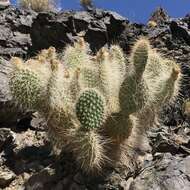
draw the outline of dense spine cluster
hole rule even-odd
[[[97,128],[101,126],[104,118],[104,112],[105,108],[103,96],[102,98],[96,91],[92,90],[89,89],[89,90],[84,91],[80,96],[77,103],[76,104],[76,113],[77,117],[81,124],[83,128],[90,129]]]
[[[73,46],[68,45],[61,55],[57,55],[55,48],[51,47],[47,50],[43,50],[35,57],[25,62],[18,58],[12,58],[13,68],[9,83],[13,98],[19,104],[25,109],[31,109],[40,113],[47,121],[48,131],[48,135],[55,147],[60,150],[65,149],[71,151],[80,167],[86,172],[93,172],[101,170],[102,167],[112,159],[108,154],[109,148],[115,144],[118,147],[126,142],[130,145],[135,144],[139,139],[135,136],[136,131],[143,133],[148,127],[152,126],[156,116],[158,114],[162,104],[172,101],[178,93],[179,83],[181,74],[179,68],[175,62],[162,58],[157,52],[150,47],[149,41],[145,39],[141,39],[136,42],[133,48],[128,62],[121,48],[117,45],[113,45],[109,48],[104,47],[98,51],[96,56],[91,56],[87,45],[81,37]],[[149,119],[144,118],[148,113]]]

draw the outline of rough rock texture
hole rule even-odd
[[[92,49],[96,50],[100,48],[108,42],[110,43],[117,39],[117,36],[121,34],[125,27],[125,24],[128,23],[128,20],[114,12],[95,9],[90,12],[83,11],[79,12],[68,11],[59,13],[49,12],[44,12],[37,15],[34,11],[29,11],[13,8],[15,7],[10,7],[0,12],[0,56],[9,57],[15,55],[19,55],[25,58],[31,55],[36,53],[40,50],[46,48],[50,46],[54,46],[58,49],[63,49],[66,44],[74,42],[76,38],[81,32],[87,42],[89,42]]]
[[[149,19],[149,21],[153,21],[156,22],[157,25],[161,25],[167,22],[168,20],[169,22],[169,17],[165,10],[161,7],[158,7],[155,12],[154,11]]]
[[[173,156],[169,153],[165,153],[167,154],[159,155],[155,156],[155,161],[152,162],[151,165],[146,166],[135,179],[131,184],[129,190],[145,190],[149,189],[158,190],[177,190],[181,189],[184,190],[188,190],[190,186],[190,180],[189,182],[190,172],[190,155],[185,158],[178,156]]]
[[[15,56],[13,55],[27,56],[27,53],[30,46],[32,46],[30,34],[30,31],[32,26],[33,20],[36,16],[35,12],[20,10],[13,7],[9,7],[9,8],[0,11],[0,55],[6,57]]]
[[[60,190],[64,189],[71,190],[180,190],[190,190],[190,118],[183,113],[182,107],[184,100],[190,98],[190,19],[190,15],[179,19],[173,19],[168,16],[163,9],[159,9],[149,18],[158,24],[153,27],[149,27],[145,25],[135,23],[131,23],[126,19],[113,12],[96,9],[91,9],[87,12],[83,11],[77,12],[49,13],[45,12],[37,14],[31,11],[21,10],[9,6],[7,9],[0,10],[0,54],[4,59],[0,61],[0,188],[8,190],[22,189],[31,190]],[[92,177],[84,175],[72,159],[72,155],[64,153],[58,157],[54,156],[51,151],[51,146],[46,136],[45,129],[45,123],[36,113],[31,116],[20,120],[23,116],[18,110],[13,109],[8,87],[7,82],[7,74],[9,71],[9,64],[7,60],[13,55],[17,55],[26,58],[36,54],[39,50],[54,45],[59,51],[68,43],[73,43],[76,38],[82,35],[89,44],[93,51],[97,50],[105,44],[118,43],[128,55],[130,52],[131,46],[139,36],[147,36],[150,40],[153,47],[157,48],[159,52],[171,59],[175,59],[182,69],[184,75],[179,95],[176,100],[175,104],[169,105],[163,105],[161,120],[161,124],[147,133],[148,141],[151,148],[141,152],[135,151],[137,155],[137,160],[132,160],[127,167],[117,165],[115,169],[107,167],[101,175]],[[127,150],[132,152],[135,150]]]

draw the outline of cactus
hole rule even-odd
[[[62,65],[57,61],[55,60],[51,62],[51,68],[52,72],[48,82],[47,89],[47,97],[48,105],[50,110],[53,109],[57,107],[61,107],[63,103],[63,99],[67,97],[65,91],[65,87],[63,86],[67,86],[64,83],[64,79],[63,70],[64,72]]]
[[[120,144],[126,140],[130,135],[133,127],[131,117],[131,115],[128,116],[130,117],[126,117],[120,112],[118,113],[114,113],[108,120],[106,124],[106,131],[109,137],[111,138],[114,143],[119,144]]]
[[[43,99],[47,83],[47,78],[45,74],[45,73],[48,74],[47,68],[42,68],[41,66],[37,72],[34,68],[35,67],[27,66],[25,65],[21,59],[15,58],[11,58],[11,63],[13,64],[14,70],[10,75],[10,79],[9,83],[10,89],[12,93],[13,98],[17,104],[21,106],[23,109],[36,110],[36,108],[40,105],[42,109],[43,105]],[[36,66],[36,61],[35,64]]]
[[[39,102],[41,90],[39,77],[37,76],[35,72],[33,72],[28,69],[22,69],[21,71],[17,71],[12,77],[11,81],[10,86],[13,96],[13,98],[17,99],[18,102],[22,102],[23,107],[28,107],[29,109],[33,109]],[[27,80],[27,85],[25,85],[25,83]]]
[[[141,39],[135,45],[133,49],[129,66],[129,70],[123,83],[120,90],[120,104],[124,115],[128,116],[131,114],[136,112],[142,108],[145,104],[147,96],[147,86],[146,82],[143,77],[143,74],[145,70],[147,63],[150,49],[148,41]]]
[[[110,50],[109,50],[105,48],[100,49],[98,53],[95,61],[98,67],[99,76],[99,80],[98,87],[97,87],[100,91],[106,98],[109,113],[116,112],[120,111],[119,102],[119,96],[120,86],[124,79],[125,66],[124,55],[122,51],[119,47],[115,46],[111,46]]]
[[[80,77],[79,80],[79,82],[82,88],[96,88],[99,84],[98,85],[99,81],[99,77],[98,73],[99,74],[96,67],[92,65],[91,66],[87,66],[87,64],[85,67],[81,68],[80,73],[81,73],[79,77]]]
[[[104,48],[100,49],[95,57],[91,56],[87,45],[81,37],[74,45],[68,45],[63,54],[57,55],[55,48],[51,47],[47,50],[43,50],[35,57],[29,60],[24,63],[22,59],[16,58],[12,58],[13,66],[9,83],[11,92],[16,102],[25,108],[37,111],[47,120],[47,126],[48,136],[52,142],[53,146],[59,151],[64,150],[72,152],[79,166],[86,172],[91,172],[100,171],[102,168],[113,157],[109,154],[109,150],[113,145],[117,150],[117,157],[122,157],[129,154],[118,154],[120,147],[126,146],[138,148],[141,144],[141,137],[149,127],[153,126],[154,121],[158,114],[162,104],[174,101],[179,90],[181,74],[180,69],[174,61],[168,60],[163,58],[155,51],[151,47],[148,40],[144,39],[139,40],[135,43],[128,63],[121,47],[112,44],[110,48]],[[148,119],[145,118],[148,114]]]
[[[68,45],[65,49],[64,54],[62,59],[65,64],[66,67],[69,68],[69,69],[77,66],[79,68],[85,64],[89,62],[90,58],[88,54],[88,48],[86,43],[85,43],[83,38],[80,38],[79,41],[74,44],[74,46]]]
[[[78,162],[80,166],[85,172],[90,173],[88,172],[93,173],[101,171],[103,164],[104,166],[105,161],[108,161],[108,159],[105,154],[104,146],[106,143],[106,142],[96,131],[90,130],[85,132],[80,130],[76,133],[71,144],[71,148],[73,153],[76,158],[77,164]]]
[[[81,124],[83,128],[87,129],[91,129],[100,127],[102,124],[104,119],[105,111],[105,107],[104,98],[98,93],[94,90],[88,89],[90,90],[85,90],[80,96],[76,104],[76,113],[77,117]]]

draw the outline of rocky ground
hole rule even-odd
[[[183,102],[190,97],[190,32],[190,14],[181,19],[171,19],[161,8],[154,12],[147,25],[133,23],[113,12],[96,9],[86,12],[85,11],[77,12],[49,13],[45,12],[37,14],[35,12],[26,10],[20,10],[13,7],[0,10],[0,56],[2,57],[0,61],[0,189],[13,190],[19,190],[23,189],[30,190],[180,190],[190,190],[190,118],[188,113],[184,114]],[[52,155],[50,143],[46,137],[45,126],[44,122],[37,114],[23,113],[12,108],[11,96],[9,95],[7,83],[8,61],[11,56],[19,56],[25,58],[35,55],[40,50],[54,45],[59,51],[69,43],[73,43],[79,35],[84,37],[94,52],[106,44],[117,43],[129,54],[131,46],[138,37],[142,36],[146,36],[150,39],[152,46],[156,48],[164,56],[176,60],[181,67],[184,76],[182,82],[180,95],[174,104],[170,106],[163,105],[160,126],[149,131],[147,135],[150,146],[143,154],[139,155],[141,159],[141,164],[136,163],[133,167],[129,168],[117,167],[114,169],[110,168],[106,168],[102,175],[91,177],[84,174],[77,167],[72,159],[71,155],[65,153],[57,158],[53,153]]]

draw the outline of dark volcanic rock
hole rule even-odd
[[[16,178],[16,175],[7,167],[4,166],[0,167],[0,188],[3,188],[9,185],[11,182],[12,181]]]
[[[180,38],[184,40],[189,46],[190,44],[190,32],[189,32],[187,27],[183,26],[180,26],[180,24],[174,21],[173,20],[170,24],[170,29],[173,37],[176,38]]]
[[[117,14],[113,12],[105,11],[98,9],[96,9],[91,12],[82,11],[80,12],[66,12],[55,14],[57,13],[39,13],[37,17],[34,21],[31,30],[31,34],[32,44],[31,51],[35,52],[41,49],[46,48],[50,46],[54,46],[58,49],[63,49],[67,43],[73,43],[79,33],[83,32],[83,36],[88,43],[89,43],[92,50],[97,50],[103,46],[107,43],[111,43],[115,39],[121,34],[125,27],[125,23],[129,23],[126,19]]]
[[[64,48],[66,44],[73,43],[76,38],[80,32],[84,32],[84,37],[88,43],[89,42],[92,49],[96,50],[100,48],[108,42],[110,43],[114,41],[121,33],[123,31],[128,20],[122,17],[116,13],[109,11],[105,11],[98,9],[94,9],[89,12],[84,11],[76,12],[69,11],[60,13],[48,12],[39,13],[38,16],[34,11],[23,10],[12,7],[8,7],[8,8],[0,11],[0,56],[6,57],[15,56],[19,56],[26,57],[34,54],[38,52],[39,50],[47,48],[50,46],[54,46],[58,49]]]
[[[129,190],[178,190],[182,189],[185,190],[189,190],[190,188],[190,156],[184,158],[182,157],[177,156],[175,157],[168,153],[166,154],[161,154],[156,157],[155,161],[153,161],[150,165],[143,169],[139,175],[135,178],[130,187]]]
[[[26,56],[29,48],[32,45],[30,35],[30,31],[33,20],[35,18],[36,14],[32,11],[28,11],[20,10],[10,6],[6,9],[0,11],[0,56],[8,57],[16,55],[21,56]]]
[[[9,129],[5,128],[0,128],[0,153],[3,149],[5,145],[6,147],[6,144],[11,144],[15,137],[14,133]]]

